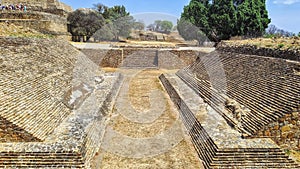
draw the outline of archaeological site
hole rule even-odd
[[[233,169],[300,168],[300,50],[283,50],[243,45],[232,44],[222,41],[215,47],[183,47],[177,44],[161,46],[160,44],[138,45],[119,43],[80,43],[70,42],[70,33],[68,33],[66,16],[72,9],[67,5],[56,0],[1,0],[2,4],[21,2],[28,5],[28,11],[0,11],[0,25],[14,25],[21,29],[25,27],[52,36],[48,37],[0,36],[0,168],[64,168],[123,169],[127,168],[156,169],[193,169],[197,168],[210,169]],[[291,154],[298,151],[298,157]]]

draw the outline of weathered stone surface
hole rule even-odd
[[[94,63],[98,64],[102,67],[109,67],[118,68],[124,66],[125,62],[129,62],[134,63],[141,65],[133,67],[152,67],[154,66],[158,68],[165,69],[179,69],[184,67],[194,62],[199,54],[205,54],[205,52],[186,50],[163,49],[163,50],[143,48],[122,48],[118,49],[103,50],[95,49],[81,49],[81,51],[89,57]],[[153,61],[151,63],[157,62],[157,64],[149,64],[148,62],[142,63],[142,57],[147,57]],[[153,54],[150,53],[153,52]]]
[[[289,140],[287,132],[293,132],[295,133],[299,131],[299,116],[297,113],[291,114],[297,109],[298,110],[300,97],[299,93],[300,83],[299,85],[300,77],[294,73],[294,70],[299,68],[299,62],[270,57],[265,57],[254,55],[250,55],[238,54],[233,52],[225,52],[227,48],[224,47],[224,50],[218,50],[207,55],[203,55],[199,57],[196,62],[184,69],[179,71],[177,74],[194,88],[202,98],[220,112],[227,119],[228,123],[238,129],[241,133],[245,133],[253,137],[271,137],[276,142],[280,144],[278,140],[284,141],[289,147],[297,149],[297,145]],[[229,113],[235,109],[231,107],[218,108],[217,105],[226,105],[226,98],[228,97],[235,100],[250,110],[250,112],[245,114],[240,123]],[[280,134],[277,133],[276,130],[280,131]],[[289,126],[289,129],[283,126]],[[279,135],[283,137],[278,139]]]
[[[281,129],[281,132],[287,132],[291,130],[290,126],[286,125],[285,127],[284,125]]]
[[[18,168],[26,166],[26,168],[89,168],[89,163],[99,147],[99,141],[103,131],[106,118],[105,115],[111,111],[114,98],[118,89],[119,84],[122,80],[120,75],[113,73],[105,74],[98,69],[98,66],[91,61],[67,42],[55,39],[15,38],[0,38],[0,57],[2,61],[0,67],[0,77],[1,81],[0,90],[0,122],[0,136],[2,137],[0,145],[0,168]],[[79,100],[80,104],[75,104],[76,109],[72,110],[63,103],[63,98],[70,89],[78,90],[82,91],[83,98]],[[104,80],[99,83],[95,83],[96,78],[101,74]],[[83,84],[88,84],[91,88]]]
[[[292,50],[285,50],[266,48],[263,47],[261,48],[254,45],[232,45],[224,43],[220,43],[217,47],[217,49],[222,51],[231,52],[242,54],[255,55],[270,57],[286,59],[297,61],[300,61],[300,51],[291,49]]]
[[[208,107],[206,112],[193,111],[193,106],[202,103],[198,101],[199,96],[186,84],[173,74],[162,74],[160,79],[168,92],[172,100],[179,110],[181,114],[181,117],[190,135],[198,153],[206,168],[298,168],[299,165],[289,160],[287,156],[283,155],[281,150],[279,148],[271,139],[265,138],[261,138],[245,139],[241,138],[240,133],[229,126],[223,117],[217,112],[210,107]],[[192,98],[193,102],[185,102]],[[199,118],[194,117],[199,115]]]
[[[67,30],[67,21],[66,17],[48,13],[38,12],[32,11],[24,13],[25,12],[15,11],[13,12],[9,11],[5,11],[0,13],[0,22],[6,22],[13,23],[14,25],[26,27],[30,28],[42,33],[57,36],[57,37],[68,38],[69,34]]]
[[[17,0],[4,0],[0,1],[3,4],[17,4],[22,3],[26,5],[27,7],[27,11],[35,11],[51,13],[58,15],[64,15],[67,13],[72,11],[72,8],[69,6],[57,0],[21,0],[23,1]]]

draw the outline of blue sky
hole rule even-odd
[[[60,0],[71,6],[75,9],[84,7],[85,8],[93,7],[93,4],[100,3],[104,4],[108,6],[120,5],[124,5],[129,12],[134,15],[139,15],[142,13],[149,12],[162,13],[162,15],[167,14],[179,18],[184,6],[188,4],[190,0],[83,0],[76,1],[74,0]],[[272,20],[272,24],[276,25],[279,28],[296,33],[300,32],[300,0],[267,0],[267,7],[269,12],[269,16]]]

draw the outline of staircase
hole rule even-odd
[[[122,68],[135,69],[152,68],[158,68],[158,54],[157,50],[139,50],[141,51],[137,51],[130,55],[125,58],[122,63]]]
[[[207,112],[201,113],[194,110],[194,107],[200,104],[197,101],[199,97],[193,89],[192,89],[175,75],[164,74],[160,76],[160,79],[172,100],[179,110],[180,111],[180,115],[187,130],[192,140],[194,146],[205,168],[219,169],[222,168],[299,168],[300,166],[286,156],[284,152],[270,139],[263,138],[249,139],[243,139],[237,131],[229,126],[222,116],[209,106]],[[193,100],[192,102],[188,102],[187,100]]]

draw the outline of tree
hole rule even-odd
[[[145,23],[142,21],[138,21],[134,22],[133,28],[136,30],[144,30],[145,28]]]
[[[110,31],[112,32],[108,33],[107,32],[108,37],[111,37],[111,35],[114,35],[114,40],[118,40],[120,36],[124,37],[128,37],[134,25],[135,20],[134,20],[132,16],[130,16],[130,13],[126,11],[126,9],[123,5],[121,6],[114,6],[110,8],[100,3],[95,5],[94,6],[95,10],[98,11],[99,14],[102,15],[106,22],[109,26],[106,27],[105,30]]]
[[[204,32],[201,31],[199,27],[196,26],[189,21],[185,20],[182,17],[181,19],[177,21],[177,29],[180,35],[186,40],[197,40],[199,44],[200,45],[202,45],[206,40],[207,42],[207,38]]]
[[[166,32],[170,32],[171,31],[173,27],[173,23],[170,21],[164,20],[163,22],[162,20],[160,27],[161,31]]]
[[[154,23],[147,26],[148,29],[153,31],[167,33],[171,31],[173,27],[173,23],[171,21],[163,20],[158,20],[154,21]]]
[[[153,24],[149,24],[147,27],[147,29],[151,31],[155,31],[155,29],[156,25],[152,23]]]
[[[201,0],[203,1],[195,0],[190,0],[192,1],[188,5],[184,7],[184,11],[181,15],[181,19],[185,21],[187,21],[197,27],[208,36],[210,36],[210,39],[213,37],[209,35],[212,35],[211,30],[209,23],[209,11],[210,5],[208,0]]]
[[[266,34],[272,35],[276,35],[275,34],[278,30],[278,29],[275,25],[271,24],[266,31]]]
[[[239,31],[239,35],[242,35],[251,37],[255,37],[262,36],[265,30],[270,22],[270,20],[268,17],[268,13],[266,9],[265,2],[265,0],[245,0],[240,4],[237,9],[238,25],[240,26]]]
[[[115,35],[112,33],[116,31],[115,30],[114,25],[110,22],[108,23],[107,23],[100,29],[96,32],[95,33],[93,37],[98,40],[110,41],[115,40]]]
[[[265,37],[291,37],[295,35],[294,33],[287,31],[286,31],[282,29],[277,28],[276,26],[271,24],[271,26],[270,24],[267,30],[266,28]]]
[[[132,29],[133,29],[133,26],[135,21],[133,17],[131,16],[123,16],[125,17],[121,17],[113,21],[113,24],[115,28],[115,32],[114,33],[116,37],[117,40],[119,38],[117,37],[121,37],[120,36],[125,38],[129,37],[130,34]]]
[[[211,31],[214,33],[209,36],[213,39],[215,39],[218,41],[222,39],[228,39],[231,37],[236,35],[238,33],[235,31],[236,27],[236,21],[237,19],[234,5],[233,4],[233,0],[215,0],[213,4],[210,6],[209,15],[210,16],[209,21],[211,25]]]
[[[181,18],[188,21],[198,27],[211,41],[218,42],[222,40],[228,39],[233,36],[247,36],[254,37],[263,35],[264,32],[271,20],[268,17],[268,13],[266,9],[265,0],[212,0],[214,1],[206,0],[191,0],[189,4],[185,6]]]
[[[114,21],[115,20],[116,20],[122,17],[129,16],[130,14],[131,13],[127,12],[125,6],[121,5],[123,6],[114,6],[110,8],[100,3],[96,4],[95,3],[94,7],[105,19]]]
[[[104,19],[101,15],[96,12],[92,10],[79,10],[79,9],[69,14],[67,19],[70,24],[71,30],[70,28],[70,33],[73,35],[78,36],[78,35],[82,36],[86,36],[89,38],[98,30],[105,24]]]

